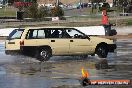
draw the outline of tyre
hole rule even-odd
[[[108,54],[108,50],[106,45],[99,45],[101,46],[97,46],[96,50],[96,54],[101,58],[106,58]]]
[[[110,36],[117,35],[117,33],[115,29],[113,29],[112,31],[111,29],[111,33]]]
[[[36,53],[36,57],[39,61],[43,62],[44,61],[48,61],[50,59],[51,55],[51,50],[47,48],[40,48]]]

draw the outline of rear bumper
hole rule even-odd
[[[21,53],[21,51],[19,50],[5,50],[5,54],[8,55],[20,55]]]
[[[117,48],[116,44],[108,44],[108,48],[109,52],[115,52],[113,51]]]

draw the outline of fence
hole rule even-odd
[[[101,18],[83,18],[77,17],[73,17],[71,18],[67,18],[67,20],[53,21],[42,21],[28,22],[20,21],[22,22],[18,21],[10,20],[11,21],[5,20],[7,21],[3,20],[1,21],[0,19],[0,28],[13,27],[28,26],[85,26],[94,25],[98,25],[102,24],[99,22],[101,22]],[[111,23],[116,23],[118,27],[119,24],[120,25],[124,25],[128,20],[132,19],[132,16],[127,16],[123,17],[117,16],[119,17],[111,17],[110,20]]]

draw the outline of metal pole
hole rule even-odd
[[[81,14],[81,8],[82,10],[81,6],[82,0],[80,0],[80,9],[79,7],[80,11],[80,16]]]
[[[8,0],[7,1],[7,8],[8,6]]]
[[[81,10],[81,6],[82,0],[80,0],[80,8]]]
[[[116,27],[118,24],[118,18],[117,20],[118,16],[118,6],[119,0],[117,0],[116,3]]]
[[[59,0],[57,0],[57,6],[59,6]]]
[[[8,0],[7,1],[5,0],[5,10],[4,8],[5,11],[4,12],[6,16],[6,4],[8,8]]]

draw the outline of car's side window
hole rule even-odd
[[[60,31],[57,29],[52,29],[51,32],[51,38],[59,38]]]
[[[46,38],[45,29],[30,29],[28,32],[28,36],[27,34],[26,39],[42,39]]]
[[[33,33],[32,38],[36,38],[37,36],[37,30],[34,30]]]
[[[51,37],[49,38],[62,38],[62,33],[63,29],[59,28],[55,28],[51,29]]]
[[[51,38],[51,29],[47,29],[43,31],[45,31],[45,38]]]
[[[8,39],[20,39],[24,30],[25,29],[16,29],[12,31],[9,36]]]
[[[28,34],[26,38],[29,39],[36,39],[37,37],[37,30],[30,29],[28,32]]]
[[[38,34],[37,38],[40,39],[44,39],[45,37],[45,31],[43,30],[38,30]]]
[[[71,37],[66,31],[64,28],[57,28],[59,29],[55,28],[57,29],[52,29],[51,32],[51,38],[71,38]]]
[[[63,30],[62,31],[62,38],[71,38],[71,37],[65,29]]]
[[[31,29],[28,31],[28,35],[25,37],[28,39],[37,39],[52,38],[59,38],[57,39],[62,38],[76,38],[83,39],[84,34],[80,32],[75,29],[69,28],[49,28],[47,29]]]
[[[71,38],[79,38],[79,39],[83,37],[85,35],[80,32],[74,29],[69,29],[71,28],[67,29],[66,28],[66,32],[70,35]]]

